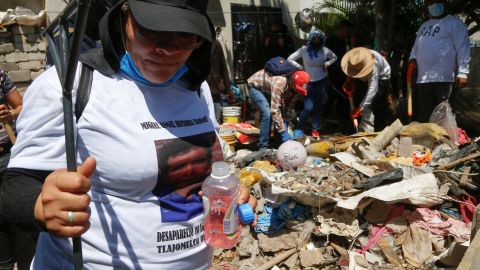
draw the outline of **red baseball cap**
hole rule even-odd
[[[292,78],[294,83],[294,85],[296,92],[305,96],[307,95],[307,85],[310,81],[310,78],[308,73],[304,71],[297,71],[292,74]]]

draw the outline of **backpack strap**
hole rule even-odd
[[[79,85],[76,93],[75,114],[76,118],[76,122],[78,122],[89,100],[91,89],[93,78],[93,69],[89,66],[82,63]]]

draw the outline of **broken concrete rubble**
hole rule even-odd
[[[285,214],[281,230],[267,235],[246,227],[242,233],[242,239],[235,249],[214,252],[214,265],[229,263],[233,269],[363,269],[432,269],[457,266],[471,239],[470,227],[465,223],[465,219],[474,220],[472,210],[478,203],[480,180],[480,149],[474,141],[458,147],[449,142],[448,135],[442,128],[434,124],[413,123],[407,126],[395,125],[393,130],[386,130],[383,137],[378,134],[363,133],[350,136],[325,136],[308,148],[307,165],[294,170],[282,171],[275,159],[275,150],[256,151],[239,150],[233,158],[237,173],[251,176],[252,190],[259,200],[261,207],[257,207],[257,215],[265,214],[267,205],[278,211],[294,211],[299,204],[308,215],[299,219]],[[414,165],[414,151],[425,151],[431,153],[432,159],[420,165]],[[461,250],[454,247],[463,243]],[[309,143],[308,139],[301,142]]]
[[[258,239],[259,247],[261,251],[266,253],[273,252],[277,252],[297,247],[297,243],[298,233],[296,232],[284,232],[270,235],[260,234],[257,235]]]

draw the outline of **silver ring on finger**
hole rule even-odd
[[[75,217],[75,213],[72,211],[68,211],[67,216],[67,221],[68,225],[73,225],[74,223]]]

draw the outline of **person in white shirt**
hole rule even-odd
[[[391,93],[390,76],[391,71],[390,66],[385,58],[377,52],[363,47],[359,47],[353,49],[346,53],[342,59],[341,64],[342,69],[349,79],[359,79],[363,81],[368,81],[367,92],[360,105],[351,111],[352,120],[361,116],[362,118],[359,127],[361,131],[371,132],[376,131],[380,131],[388,125],[393,122],[393,113],[388,102],[388,97]]]
[[[418,122],[428,122],[431,113],[438,104],[448,99],[452,91],[452,87],[455,80],[457,88],[462,88],[466,86],[469,72],[470,52],[468,34],[468,30],[465,24],[459,18],[446,14],[443,0],[427,0],[425,4],[430,19],[423,23],[418,30],[416,39],[410,55],[410,61],[416,63],[418,72],[416,83],[416,96],[418,99],[418,112],[414,112],[414,116]]]
[[[78,172],[66,172],[66,160],[62,102],[62,89],[55,67],[48,69],[31,84],[24,96],[24,109],[18,118],[17,129],[19,133],[2,187],[2,205],[7,209],[18,209],[5,212],[8,219],[21,220],[27,225],[42,227],[31,269],[36,270],[74,269],[71,237],[81,236],[84,269],[106,270],[111,269],[210,269],[214,250],[204,242],[204,219],[202,198],[199,193],[203,180],[209,175],[212,163],[223,158],[218,139],[211,95],[205,80],[210,70],[211,53],[215,38],[213,26],[207,14],[207,0],[122,0],[107,12],[99,23],[102,47],[81,55],[79,69],[87,65],[93,69],[91,89],[88,102],[75,125]],[[242,186],[238,203],[250,202],[255,210],[256,200],[250,194],[248,187]],[[80,74],[78,69],[71,96],[76,97]]]
[[[307,44],[301,47],[287,58],[287,61],[300,70],[304,70],[310,75],[310,82],[307,88],[308,91],[307,96],[304,101],[304,109],[300,115],[297,129],[302,129],[305,122],[310,113],[313,111],[312,122],[312,137],[319,137],[319,131],[322,127],[322,106],[326,101],[326,90],[325,90],[327,74],[327,68],[337,60],[337,57],[331,50],[324,46],[326,36],[321,30],[313,30],[310,34]],[[303,61],[303,66],[295,61],[301,57]]]

